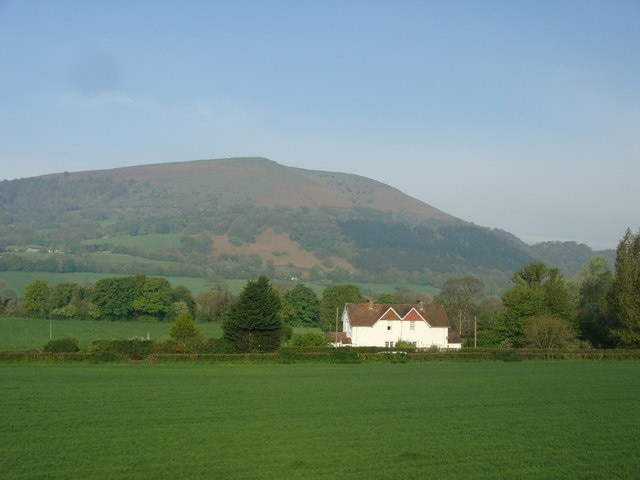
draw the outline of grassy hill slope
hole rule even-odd
[[[198,277],[212,279],[247,278],[263,272],[276,279],[298,278],[318,282],[370,281],[387,282],[402,279],[427,285],[441,283],[446,276],[472,274],[482,277],[492,288],[507,284],[512,271],[551,252],[574,271],[591,252],[574,248],[567,259],[560,254],[562,247],[533,250],[511,234],[469,224],[378,181],[351,174],[308,170],[283,166],[265,158],[237,158],[148,165],[105,170],[55,174],[0,182],[0,271],[88,272]]]

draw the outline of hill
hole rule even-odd
[[[247,278],[263,272],[274,278],[295,278],[328,282],[405,280],[433,286],[448,276],[472,274],[483,278],[490,288],[505,286],[513,271],[530,262],[550,258],[570,276],[596,254],[585,246],[532,248],[507,232],[480,227],[461,220],[378,181],[356,175],[288,167],[264,158],[234,158],[148,165],[105,170],[64,173],[0,182],[0,270],[137,273],[215,278]]]

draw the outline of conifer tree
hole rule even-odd
[[[640,347],[640,230],[637,235],[632,234],[631,230],[627,229],[616,250],[615,277],[609,295],[611,308],[613,315],[613,327],[611,333],[613,338],[619,346],[628,347]]]
[[[282,322],[280,313],[282,302],[280,295],[272,286],[267,276],[260,276],[257,280],[248,282],[238,298],[225,313],[222,325],[225,339],[233,344],[237,351],[243,352],[262,351],[273,351],[279,347],[282,331]]]

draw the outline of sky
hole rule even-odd
[[[506,230],[529,243],[554,240],[583,242],[595,249],[614,248],[627,228],[638,232],[640,215],[640,0],[440,0],[374,0],[134,1],[0,0],[0,180],[55,173],[215,158],[262,156],[287,166],[357,174],[386,183],[449,214],[481,226]]]

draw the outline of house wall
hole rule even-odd
[[[418,348],[428,348],[435,345],[441,348],[447,348],[447,340],[448,328],[430,327],[424,322],[420,321],[414,322],[414,329],[411,330],[411,322],[407,321],[390,321],[380,320],[371,327],[363,327],[351,326],[348,322],[345,322],[345,330],[351,337],[353,346],[375,346],[384,347],[390,342],[397,343],[398,339],[410,342],[415,342]]]

